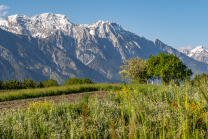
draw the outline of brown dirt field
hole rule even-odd
[[[64,100],[65,101],[70,101],[68,102],[73,103],[82,100],[83,96],[86,93],[84,92],[80,93],[75,93],[64,95],[51,96],[35,98],[22,99],[10,101],[0,102],[0,111],[4,110],[13,109],[11,108],[17,109],[18,107],[22,108],[26,108],[28,105],[28,103],[32,103],[33,101],[35,102],[39,101],[44,102],[44,100],[51,101],[52,101],[57,104],[58,103]],[[110,92],[101,90],[99,91],[97,91],[89,92],[89,97],[92,98],[93,96],[97,96],[98,99],[102,100],[104,96],[108,94]]]

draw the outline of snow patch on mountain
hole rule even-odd
[[[88,32],[92,35],[95,35],[95,31],[94,30],[90,30],[90,32]]]
[[[193,49],[184,49],[187,47],[180,47],[181,52],[190,57],[198,61],[203,62],[208,64],[208,50],[206,49],[202,46],[198,46],[194,48],[194,47],[192,48],[192,46],[188,46],[187,48],[191,48]]]
[[[21,34],[28,35],[33,36],[31,37],[45,38],[49,35],[52,34],[53,30],[61,30],[64,32],[68,32],[71,27],[74,24],[72,23],[71,23],[65,15],[48,13],[43,13],[45,14],[39,14],[35,16],[30,18],[25,15],[17,15],[19,14],[9,16],[3,20],[0,20],[0,28],[7,31],[17,34]]]
[[[203,51],[203,49],[204,51],[203,46],[198,46],[196,47],[189,52],[194,53],[198,51],[199,52]]]
[[[195,54],[199,54],[204,51],[207,52],[205,49],[204,50],[202,46],[198,46],[193,49],[191,50],[190,51],[188,55],[190,57],[191,57]]]

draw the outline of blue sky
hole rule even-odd
[[[202,0],[199,1],[195,0],[1,0],[0,5],[5,5],[5,7],[0,6],[0,16],[3,18],[15,14],[23,14],[31,17],[37,14],[45,13],[49,12],[57,14],[62,14],[67,16],[69,20],[73,23],[82,24],[90,24],[98,20],[111,21],[118,23],[124,28],[136,34],[143,36],[148,39],[153,41],[157,38],[168,45],[174,47],[174,48],[192,46],[194,47],[199,45],[207,47],[208,45],[207,36],[208,38],[208,17],[207,19],[208,11],[208,0]]]

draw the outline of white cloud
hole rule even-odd
[[[7,11],[6,11],[2,13],[0,11],[0,16],[4,16],[9,12]]]
[[[1,12],[2,11],[8,9],[9,7],[5,5],[0,5],[0,19],[1,20],[3,19],[1,17],[6,15],[8,12],[8,11]]]
[[[0,11],[10,8],[8,6],[4,5],[0,5]]]
[[[181,51],[185,49],[190,50],[196,48],[194,47],[189,45],[186,47],[178,47],[177,50]]]
[[[185,50],[183,49],[191,50],[195,48],[195,47],[187,45],[189,46],[185,47],[178,47],[177,50],[180,51]],[[208,46],[203,46],[203,48],[208,50]],[[197,46],[196,45],[196,47],[197,47]]]

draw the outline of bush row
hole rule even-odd
[[[0,90],[10,90],[25,89],[38,88],[42,88],[54,86],[59,86],[58,82],[57,81],[52,79],[44,81],[45,82],[41,81],[37,83],[33,80],[32,79],[26,80],[28,79],[24,79],[21,81],[17,81],[15,78],[14,80],[10,79],[7,82],[7,79],[4,83],[1,79],[0,82]],[[65,83],[65,85],[69,85],[84,84],[94,84],[91,79],[86,78],[82,79],[73,78],[69,78]]]
[[[41,88],[54,86],[58,86],[58,82],[56,80],[52,80],[52,79],[44,81],[45,82],[41,81],[37,83],[35,81],[31,79],[27,80],[28,79],[23,79],[22,81],[18,81],[14,79],[15,80],[9,79],[7,82],[7,79],[4,83],[1,79],[0,82],[0,89],[3,90],[21,89],[36,88]]]
[[[63,84],[68,85],[84,84],[94,84],[91,79],[86,78],[82,79],[72,78],[68,78],[68,80]]]

